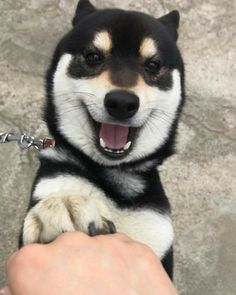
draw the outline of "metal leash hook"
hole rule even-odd
[[[25,149],[26,149],[30,148],[33,144],[33,139],[29,137],[28,137],[24,134],[22,134],[17,142],[19,147],[24,150]]]
[[[47,148],[53,148],[55,145],[55,141],[51,138],[38,139],[32,136],[28,136],[25,134],[6,132],[0,132],[0,143],[5,143],[9,142],[16,141],[19,147],[23,150],[28,149],[31,147],[33,147],[37,149],[37,150],[41,150]]]
[[[8,133],[0,132],[0,143],[5,143],[7,140]]]

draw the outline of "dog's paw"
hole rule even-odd
[[[77,196],[52,196],[40,201],[29,211],[25,219],[23,229],[23,243],[25,244],[38,242],[41,243],[47,243],[53,240],[63,232],[72,231],[82,231],[92,236],[100,234],[115,233],[116,229],[114,224],[111,220],[110,212],[105,204],[100,204],[89,198]]]

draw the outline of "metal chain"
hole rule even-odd
[[[28,149],[31,147],[33,147],[37,149],[37,150],[41,150],[47,148],[53,148],[55,145],[55,141],[51,138],[38,139],[32,136],[27,136],[26,134],[22,133],[0,132],[0,143],[6,143],[14,141],[16,141],[19,147],[23,150]]]

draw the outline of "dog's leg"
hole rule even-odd
[[[127,234],[130,238],[147,245],[162,259],[166,254],[172,245],[173,241],[173,229],[169,215],[146,207],[136,209],[132,208],[121,209],[98,188],[87,180],[80,177],[69,175],[65,175],[52,178],[42,178],[36,186],[33,195],[33,199],[36,203],[29,211],[25,219],[23,229],[23,244],[36,242],[45,243],[52,241],[63,232],[68,231],[82,231],[91,235],[107,233],[111,233],[116,231]]]
[[[173,247],[171,247],[169,251],[166,254],[162,260],[162,264],[165,270],[169,276],[172,281],[173,279],[173,270],[174,258]]]
[[[98,234],[112,233],[116,231],[115,226],[112,221],[111,206],[112,208],[111,201],[107,199],[103,192],[96,188],[86,180],[81,178],[67,175],[68,176],[61,176],[48,179],[41,179],[37,185],[33,193],[33,200],[36,204],[30,209],[24,221],[23,230],[23,236],[22,240],[24,245],[25,244],[37,242],[44,243],[50,242],[63,232],[68,231],[82,231],[92,236]]]

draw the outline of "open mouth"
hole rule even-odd
[[[132,148],[135,135],[137,128],[112,124],[104,123],[98,123],[98,129],[99,147],[102,152],[106,155],[113,158],[121,158],[125,156],[130,152]]]
[[[87,111],[88,116],[89,120],[94,128],[97,140],[97,146],[100,151],[106,156],[113,159],[121,159],[128,155],[134,146],[134,142],[140,127],[133,127],[116,124],[109,123],[105,122],[99,122],[93,119],[90,113]]]

